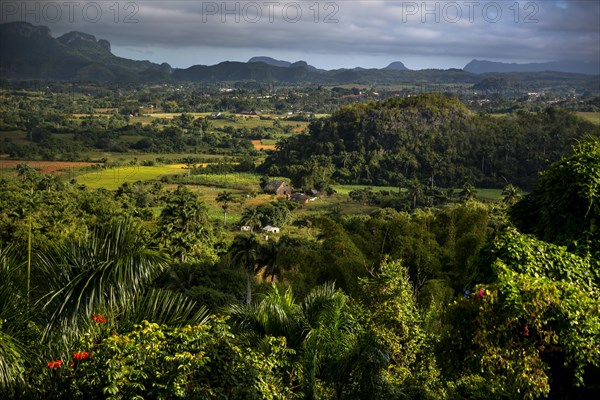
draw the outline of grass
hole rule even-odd
[[[477,197],[483,200],[495,201],[499,201],[503,198],[502,193],[503,189],[486,189],[478,188],[477,190],[476,188],[476,193]],[[455,192],[459,192],[461,190],[456,188]]]
[[[197,185],[208,186],[226,189],[233,189],[237,190],[250,191],[252,190],[258,192],[260,191],[259,183],[261,175],[249,173],[228,173],[226,174],[207,174],[193,175],[184,179],[183,183],[193,185]]]
[[[336,190],[337,194],[344,195],[348,195],[352,190],[366,189],[368,188],[375,192],[382,191],[398,192],[398,188],[391,186],[379,186],[357,185],[332,185],[332,189]],[[489,201],[500,201],[502,198],[502,189],[477,188],[476,190],[478,198]],[[460,188],[456,188],[455,191],[457,193],[462,189]]]
[[[587,120],[597,125],[600,125],[600,112],[577,112],[577,115],[582,118]]]
[[[103,188],[110,190],[114,190],[120,187],[124,182],[131,182],[151,180],[156,179],[164,175],[182,174],[186,172],[177,165],[168,165],[166,166],[130,166],[107,169],[98,169],[93,171],[87,172],[75,177],[78,184],[83,184],[92,189]]]
[[[390,186],[385,186],[353,185],[332,185],[331,187],[339,194],[348,195],[351,191],[356,190],[370,189],[375,192],[385,191],[396,192],[400,191],[398,187]]]

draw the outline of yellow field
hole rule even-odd
[[[252,140],[251,142],[255,149],[260,150],[274,150],[276,149],[276,145],[263,144],[262,140]]]
[[[76,179],[78,184],[83,184],[90,188],[104,188],[110,190],[114,190],[118,188],[125,182],[130,182],[143,181],[155,179],[165,175],[183,174],[187,172],[178,164],[162,166],[131,166],[108,169],[100,169],[77,176]]]
[[[577,112],[577,115],[584,119],[585,119],[595,124],[600,125],[600,112]]]

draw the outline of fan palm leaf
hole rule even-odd
[[[168,290],[153,288],[148,290],[129,305],[123,309],[120,319],[120,324],[138,324],[145,320],[160,324],[164,324],[172,326],[183,326],[189,324],[202,324],[207,321],[209,313],[205,306],[199,306],[197,303],[181,293],[176,293]]]
[[[69,332],[77,334],[83,321],[89,321],[90,316],[99,309],[124,309],[143,293],[148,284],[165,268],[165,256],[147,248],[137,227],[128,221],[119,221],[94,231],[86,240],[46,249],[37,255],[36,264],[41,279],[38,286],[46,293],[41,299],[42,309],[48,313],[47,325],[43,335],[47,336],[54,330],[64,335]]]
[[[25,344],[26,339],[26,330],[22,328],[28,324],[30,315],[27,301],[24,263],[20,262],[14,248],[0,248],[0,381],[0,395],[12,387],[23,382],[23,374],[27,356],[32,357]]]

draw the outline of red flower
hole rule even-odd
[[[51,361],[47,363],[47,366],[51,369],[58,369],[60,368],[62,364],[62,360],[58,359],[58,360]]]
[[[484,297],[485,293],[485,290],[481,289],[476,293],[475,299],[476,297],[476,300],[480,300]]]
[[[106,323],[106,318],[100,314],[95,314],[93,317],[93,321],[97,323]]]
[[[88,353],[84,351],[80,351],[73,354],[73,358],[77,360],[80,360],[89,358],[89,353]]]
[[[72,367],[76,364],[74,363],[76,362],[72,361],[68,364]]]

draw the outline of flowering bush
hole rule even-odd
[[[574,394],[577,387],[593,383],[584,381],[586,373],[600,366],[600,289],[592,279],[593,261],[567,252],[565,248],[543,242],[515,231],[509,231],[494,241],[490,250],[493,270],[496,279],[485,287],[480,286],[450,306],[443,319],[446,325],[439,344],[440,361],[451,380],[455,377],[455,389],[459,392],[467,387],[475,391],[486,390],[482,397],[535,398],[548,396],[553,390],[567,390]],[[552,392],[554,396],[567,398],[570,394]],[[474,394],[470,392],[462,395],[471,398]]]
[[[106,331],[100,336],[88,335],[80,344],[89,351],[78,351],[73,354],[72,368],[64,368],[56,378],[53,395],[59,398],[84,399],[116,399],[141,397],[158,399],[171,398],[261,399],[292,398],[291,389],[285,387],[283,382],[289,382],[292,368],[290,358],[293,351],[287,348],[284,339],[269,338],[265,339],[266,352],[241,347],[239,342],[231,332],[223,317],[212,317],[206,324],[174,328],[145,321],[130,332],[122,334]]]

